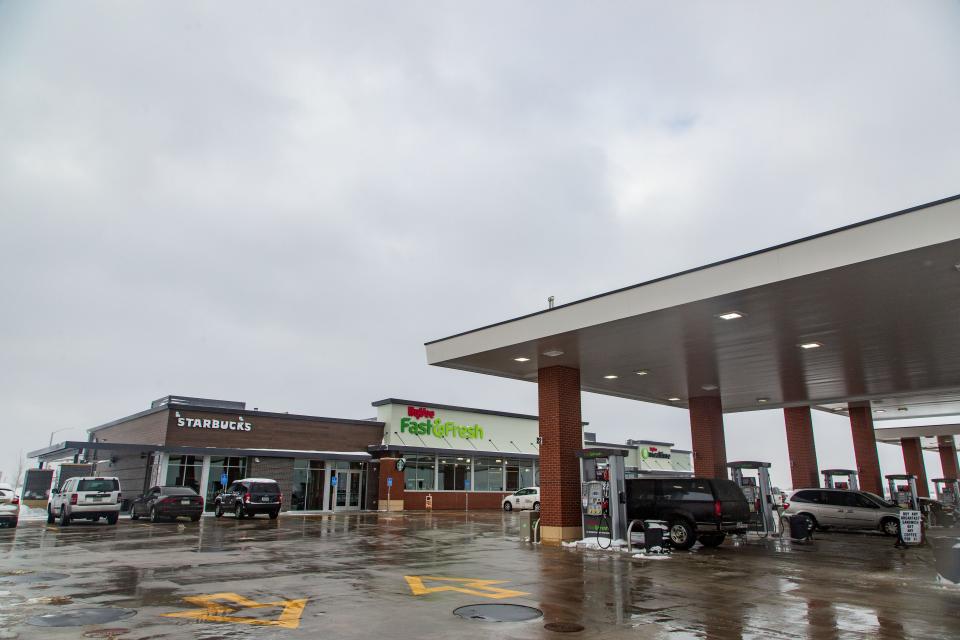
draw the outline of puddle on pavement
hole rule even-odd
[[[53,572],[18,572],[11,575],[0,577],[0,582],[12,584],[27,584],[52,581],[61,580],[70,576],[66,574]]]
[[[71,627],[110,623],[136,615],[136,610],[132,609],[103,607],[99,608],[90,608],[76,609],[31,617],[26,621],[28,625],[46,627]]]
[[[551,623],[544,624],[544,629],[559,633],[575,633],[583,631],[585,628],[582,624],[567,622],[555,622]]]
[[[470,620],[489,622],[516,622],[532,620],[542,617],[542,612],[535,608],[522,605],[510,604],[475,604],[457,608],[453,611],[454,615]]]

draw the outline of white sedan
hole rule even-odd
[[[540,511],[540,491],[538,487],[527,487],[519,490],[513,494],[506,497],[503,502],[503,507],[504,511],[531,509],[535,511]]]

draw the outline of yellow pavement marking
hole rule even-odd
[[[167,617],[188,618],[209,622],[223,622],[256,625],[274,626],[291,629],[298,628],[307,599],[282,600],[273,602],[256,602],[234,593],[225,592],[207,595],[183,597],[185,601],[198,607],[197,609],[165,614],[160,614]],[[257,609],[269,607],[284,607],[277,619],[269,619],[229,615],[245,609]],[[217,601],[229,601],[227,603]]]
[[[499,599],[529,595],[529,593],[490,586],[496,584],[508,582],[503,580],[489,580],[465,578],[427,576],[404,576],[412,592],[416,596],[448,591],[463,593],[470,595],[494,599]],[[432,587],[427,587],[423,581],[453,582],[462,584],[460,586],[447,585]]]

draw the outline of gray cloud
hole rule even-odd
[[[422,342],[531,311],[553,293],[563,302],[953,194],[960,165],[960,43],[956,3],[862,3],[755,4],[551,3],[283,5],[197,3],[1,4],[0,14],[0,291],[6,311],[0,319],[0,392],[6,411],[0,469],[11,470],[18,450],[43,446],[51,429],[89,426],[143,408],[152,399],[171,392],[243,400],[262,408],[354,417],[373,415],[368,402],[389,395],[510,410],[536,411],[535,385],[428,368]],[[585,417],[608,438],[652,437],[690,444],[685,412],[585,395]],[[787,473],[780,413],[762,412],[728,418],[730,457],[773,459],[780,483]],[[816,427],[823,464],[850,465],[849,433],[843,420],[822,415]],[[902,464],[894,448],[881,447],[887,472]]]

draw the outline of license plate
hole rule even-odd
[[[102,502],[104,498],[100,497],[91,497],[93,498],[89,498],[94,502]]]
[[[187,505],[191,504],[191,500],[187,499],[182,499],[181,502],[182,505]]]
[[[262,502],[270,502],[270,497],[268,496],[262,496],[261,499]]]

